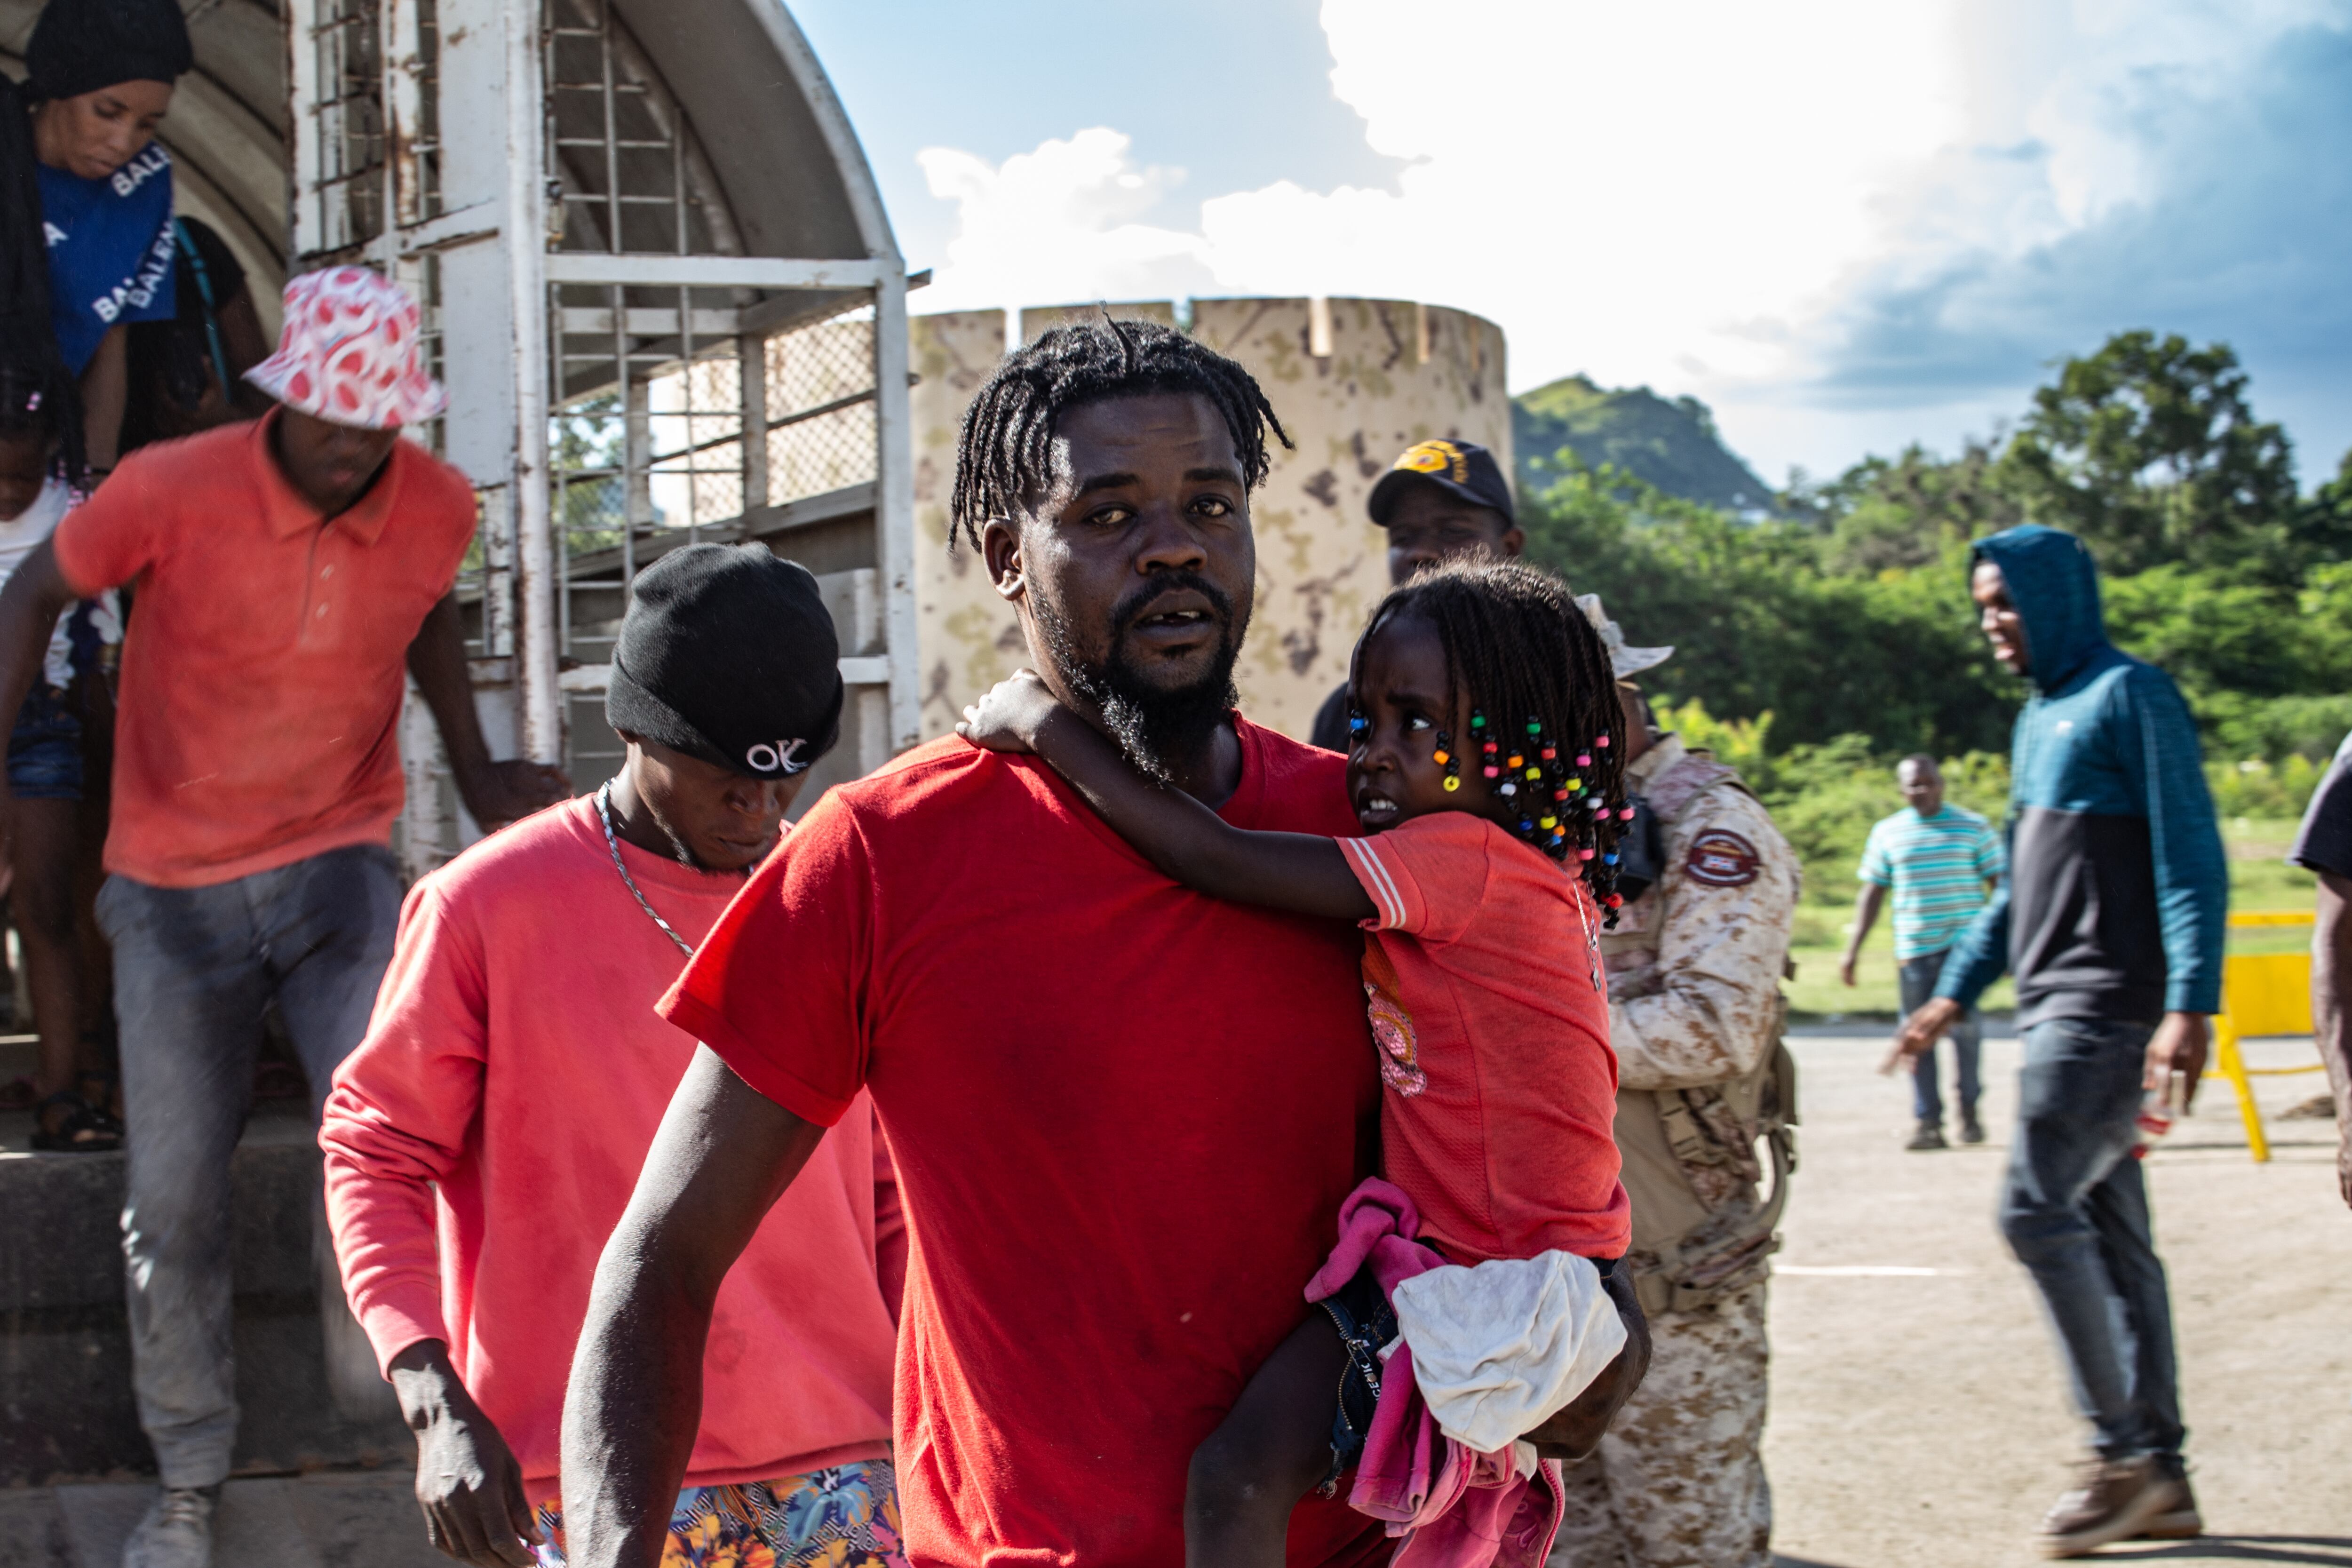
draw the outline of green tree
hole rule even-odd
[[[1998,456],[1992,442],[1971,437],[1957,458],[1944,460],[1915,442],[1895,458],[1870,457],[1824,486],[1793,484],[1786,504],[1824,533],[1823,563],[1832,572],[1861,576],[1927,566],[1940,559],[1949,546],[2023,521],[2022,510],[1998,480]]]
[[[2274,581],[2290,580],[2314,552],[2294,480],[2291,447],[2280,426],[2255,419],[2247,394],[2248,379],[2226,343],[2193,348],[2184,337],[2136,331],[2115,335],[2095,354],[2064,362],[2054,383],[2035,390],[2032,406],[2000,459],[1999,481],[2033,520],[2075,532],[2092,545],[2105,573],[2124,575],[2168,563],[2251,571]]]

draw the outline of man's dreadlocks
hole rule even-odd
[[[48,263],[28,104],[21,89],[0,76],[0,430],[46,429],[58,434],[65,479],[77,486],[83,481],[84,463],[78,385],[59,353],[51,320]]]
[[[1350,686],[1357,684],[1363,647],[1386,622],[1415,618],[1433,628],[1444,652],[1448,683],[1459,704],[1449,733],[1465,769],[1483,766],[1485,740],[1495,740],[1497,756],[1524,759],[1498,782],[1516,784],[1521,816],[1511,825],[1520,837],[1554,858],[1574,862],[1582,850],[1581,875],[1605,911],[1616,889],[1615,853],[1624,801],[1622,720],[1609,655],[1565,583],[1550,574],[1517,562],[1454,561],[1426,570],[1390,593],[1375,612],[1351,661]],[[1486,724],[1474,730],[1473,716],[1484,716]],[[1566,830],[1556,837],[1546,818]]]
[[[1106,315],[1101,321],[1056,328],[1005,358],[970,405],[962,423],[950,508],[950,548],[960,535],[978,551],[982,529],[991,519],[1009,517],[1051,488],[1051,446],[1058,419],[1071,408],[1116,396],[1169,393],[1198,395],[1221,413],[1240,458],[1245,488],[1254,489],[1266,478],[1270,461],[1264,432],[1270,428],[1286,448],[1293,445],[1255,381],[1242,366],[1175,329],[1145,321],[1113,321]]]

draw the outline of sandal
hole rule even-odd
[[[110,1069],[90,1068],[78,1070],[75,1076],[76,1087],[86,1103],[97,1110],[113,1131],[119,1133],[123,1131],[121,1114],[115,1109],[121,1095],[119,1073]]]
[[[107,1115],[92,1107],[75,1089],[64,1089],[44,1098],[36,1109],[37,1121],[30,1142],[36,1151],[50,1152],[93,1152],[119,1151],[122,1144],[122,1133]],[[53,1108],[66,1107],[66,1113],[54,1130],[47,1124]]]

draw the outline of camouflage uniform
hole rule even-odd
[[[1766,1257],[1773,1245],[1758,1191],[1761,1171],[1729,1084],[1753,1076],[1779,1041],[1782,979],[1799,879],[1797,859],[1764,809],[1727,769],[1690,752],[1670,734],[1632,765],[1627,788],[1644,796],[1662,821],[1664,847],[1659,880],[1622,910],[1617,930],[1602,938],[1610,977],[1612,1039],[1621,1062],[1620,1131],[1634,1206],[1634,1250],[1628,1256],[1650,1311],[1654,1350],[1652,1368],[1592,1458],[1568,1469],[1568,1503],[1551,1568],[1764,1568],[1769,1561],[1770,1500],[1759,1450],[1767,1402]],[[1699,1258],[1676,1276],[1699,1286],[1678,1293],[1658,1271],[1658,1227],[1683,1233],[1682,1258]],[[1666,1178],[1639,1160],[1628,1119],[1654,1106],[1649,1146],[1677,1155]]]

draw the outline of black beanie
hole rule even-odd
[[[194,59],[184,18],[177,0],[46,0],[26,47],[27,89],[36,100],[53,100],[75,97],[124,81],[149,80],[171,83],[192,68]]]
[[[774,557],[765,547],[697,544],[668,552],[635,578],[631,603],[618,633],[606,695],[606,719],[615,731],[625,731],[740,773],[768,780],[798,774],[833,748],[845,700],[836,634],[814,578],[803,566]]]

